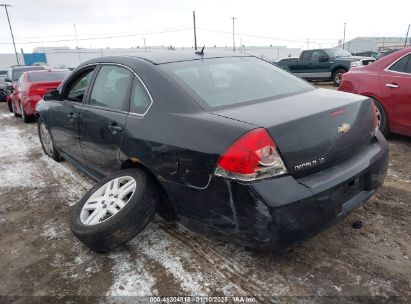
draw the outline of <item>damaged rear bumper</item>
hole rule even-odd
[[[378,132],[372,144],[350,159],[320,172],[298,179],[288,176],[260,181],[253,183],[240,183],[223,179],[219,177],[212,177],[206,188],[197,188],[163,181],[162,183],[169,195],[174,208],[182,223],[192,229],[218,238],[236,242],[252,247],[270,247],[274,248],[286,246],[303,240],[316,234],[336,222],[355,209],[368,199],[383,182],[388,168],[388,145],[382,134]]]

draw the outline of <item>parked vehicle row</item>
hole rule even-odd
[[[306,50],[301,53],[299,58],[286,58],[276,61],[275,64],[307,80],[326,81],[332,80],[336,86],[339,86],[341,82],[341,76],[353,67],[364,66],[376,61],[374,57],[368,57],[354,56],[342,49],[338,48],[330,48],[328,49],[318,49]]]

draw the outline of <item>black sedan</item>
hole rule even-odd
[[[58,89],[47,94],[37,107],[39,135],[45,153],[56,160],[67,159],[99,183],[86,194],[73,213],[71,229],[82,241],[97,251],[106,251],[129,240],[142,230],[157,209],[163,215],[177,220],[194,230],[254,247],[280,247],[291,244],[313,235],[349,213],[370,197],[383,182],[388,167],[388,147],[385,139],[378,130],[375,109],[371,99],[361,96],[317,88],[285,71],[253,56],[224,52],[184,52],[168,51],[133,57],[104,57],[88,61],[74,70]]]

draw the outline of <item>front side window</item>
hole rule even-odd
[[[128,69],[113,65],[103,65],[99,71],[91,92],[89,104],[101,107],[106,107],[111,109],[122,110],[124,109],[124,104],[129,91],[129,85],[132,74]]]
[[[137,78],[138,77],[134,77],[133,82],[131,95],[130,106],[130,112],[136,113],[139,114],[144,114],[147,110],[151,103],[151,99],[146,90],[142,84]]]
[[[254,57],[228,57],[226,58],[219,58],[178,62],[160,65],[160,67],[174,79],[187,91],[192,94],[201,105],[206,108],[212,108],[225,107],[237,105],[244,103],[265,101],[270,100],[284,96],[296,94],[315,89],[313,86],[293,75],[269,63]]]
[[[94,68],[90,69],[88,69],[84,71],[78,75],[68,84],[68,88],[64,94],[63,92],[63,97],[71,101],[78,102],[82,102],[85,94],[94,74]]]
[[[407,65],[410,60],[411,55],[407,55],[399,60],[389,68],[390,71],[403,72],[405,72],[407,67]]]

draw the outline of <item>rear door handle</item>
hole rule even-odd
[[[390,83],[386,84],[386,87],[393,88],[399,88],[399,85],[398,85],[394,83]]]
[[[117,132],[122,132],[123,130],[124,129],[120,126],[116,124],[111,125],[107,126],[110,131],[114,134],[119,133]]]

